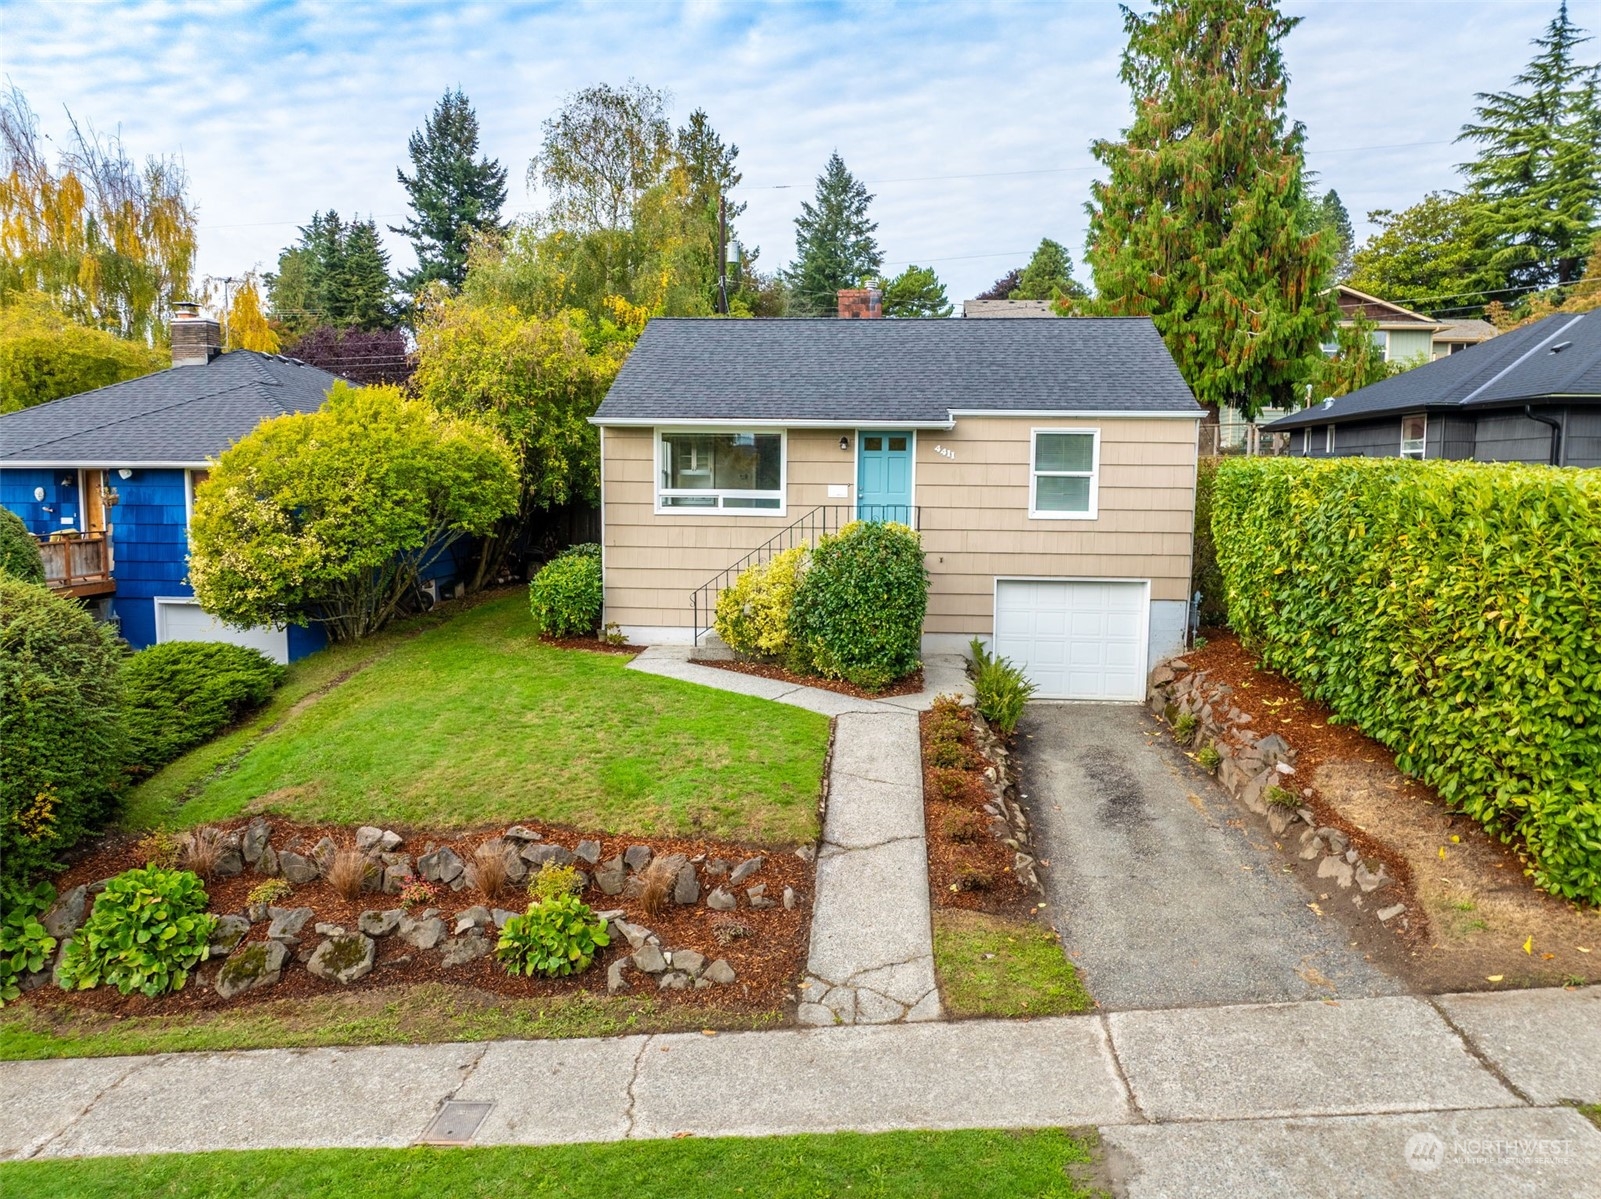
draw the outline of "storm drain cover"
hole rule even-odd
[[[419,1138],[418,1144],[443,1145],[464,1145],[470,1142],[493,1106],[493,1102],[476,1102],[451,1100],[445,1102]]]

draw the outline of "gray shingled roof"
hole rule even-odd
[[[181,366],[0,416],[0,467],[29,463],[54,466],[198,465],[214,459],[264,419],[288,413],[313,411],[320,407],[338,376],[291,359],[249,351],[238,351],[218,356],[205,366]]]
[[[1559,313],[1338,398],[1332,402],[1286,416],[1263,427],[1276,430],[1335,423],[1408,412],[1470,410],[1562,399],[1601,400],[1601,309],[1578,315]]]
[[[658,319],[650,322],[596,414],[595,424],[701,421],[945,425],[954,412],[1105,412],[1202,414],[1150,320],[1144,318],[1000,320],[845,320],[827,318],[792,320]]]

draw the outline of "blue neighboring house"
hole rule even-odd
[[[121,636],[135,649],[170,640],[220,640],[250,645],[285,663],[321,649],[326,642],[320,628],[235,628],[223,625],[197,607],[187,576],[188,526],[195,485],[206,477],[209,463],[264,419],[319,409],[338,377],[292,359],[249,351],[221,353],[219,325],[183,304],[172,325],[172,369],[0,416],[0,504],[17,514],[44,543],[48,583],[57,593],[78,598],[118,625]]]

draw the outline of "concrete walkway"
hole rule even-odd
[[[1399,994],[1404,985],[1352,949],[1340,923],[1314,912],[1304,887],[1290,874],[1258,824],[1242,822],[1232,801],[1190,764],[1143,707],[1123,704],[1031,704],[1020,727],[1020,755],[1039,854],[1051,863],[1043,874],[1064,944],[1101,1007],[1113,1010]]]
[[[1601,986],[1585,989],[1148,1011],[1012,1022],[972,1021],[717,1035],[680,1034],[612,1039],[185,1054],[0,1064],[0,1157],[11,1159],[271,1147],[399,1147],[415,1142],[447,1099],[490,1104],[472,1144],[541,1144],[667,1137],[990,1127],[1098,1126],[1128,1196],[1249,1195],[1601,1196],[1601,1133],[1563,1100],[1601,1100]]]
[[[651,647],[632,661],[633,669],[801,707],[836,718],[822,841],[817,860],[809,957],[796,1018],[806,1026],[936,1020],[942,1013],[933,969],[931,916],[923,808],[921,755],[917,712],[928,708],[938,693],[970,694],[964,660],[956,655],[925,660],[925,689],[919,694],[883,699],[864,699],[690,662],[688,647]]]

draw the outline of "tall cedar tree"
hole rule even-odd
[[[1476,122],[1465,125],[1459,139],[1483,145],[1477,159],[1463,166],[1473,196],[1484,204],[1486,225],[1499,245],[1494,262],[1516,287],[1544,287],[1567,284],[1581,277],[1591,241],[1601,221],[1601,65],[1576,62],[1576,48],[1592,39],[1569,19],[1565,0],[1544,35],[1532,41],[1540,50],[1515,81],[1516,90],[1477,94]]]
[[[1286,117],[1287,76],[1279,46],[1298,20],[1286,17],[1268,0],[1162,0],[1154,14],[1124,13],[1129,40],[1119,73],[1134,95],[1135,120],[1120,142],[1096,141],[1091,149],[1111,177],[1091,184],[1089,260],[1100,299],[1089,309],[1116,315],[1150,315],[1199,401],[1213,410],[1230,404],[1249,417],[1269,406],[1298,407],[1334,320],[1334,303],[1327,293],[1333,258],[1310,213],[1303,178],[1303,128]]]
[[[319,325],[368,331],[393,328],[398,322],[387,251],[383,247],[374,220],[345,222],[335,210],[315,214],[308,225],[300,228],[301,240],[280,253],[277,272],[267,275],[272,318],[291,335],[303,335]]]
[[[420,265],[402,277],[402,286],[412,295],[429,282],[442,281],[458,289],[466,277],[469,250],[475,236],[503,234],[500,213],[506,198],[506,170],[495,160],[479,155],[479,128],[476,113],[460,90],[446,91],[422,129],[412,134],[407,151],[415,172],[410,176],[397,168],[397,179],[406,188],[414,216],[390,231],[404,234],[413,244]]]
[[[1045,237],[1020,273],[1018,284],[1009,294],[1009,299],[1036,300],[1081,300],[1087,296],[1086,289],[1072,278],[1073,262],[1065,246]]]
[[[815,202],[802,202],[801,215],[796,218],[797,256],[786,274],[796,308],[804,315],[830,315],[837,311],[837,292],[878,275],[884,257],[873,235],[878,224],[868,219],[868,207],[874,197],[853,177],[836,150],[817,181]]]

